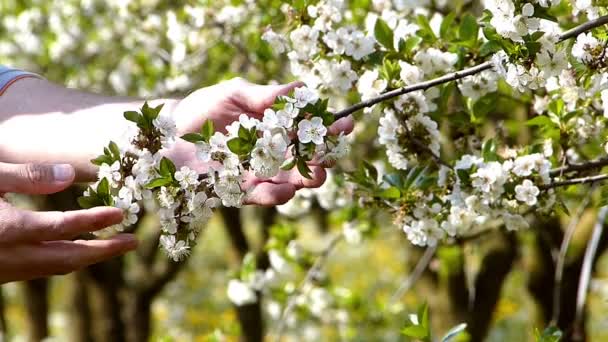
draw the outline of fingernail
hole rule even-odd
[[[74,176],[74,170],[72,166],[68,164],[61,164],[57,165],[53,165],[53,176],[54,180],[60,182],[64,182],[72,180]]]

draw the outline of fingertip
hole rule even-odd
[[[249,205],[258,205],[267,207],[284,204],[294,197],[296,192],[296,188],[293,184],[285,183],[280,184],[266,183],[258,184],[247,197],[244,202]]]
[[[121,223],[124,218],[122,210],[118,208],[112,207],[94,207],[87,210],[90,214],[96,217],[96,221],[100,223],[100,227],[105,227]]]
[[[313,172],[312,177],[312,179],[310,179],[303,177],[303,187],[308,188],[317,188],[324,184],[325,181],[327,177],[327,173],[325,169],[324,168],[319,166],[316,166],[311,168],[312,172]]]
[[[332,135],[339,135],[340,133],[344,133],[345,135],[349,134],[353,131],[354,127],[354,121],[351,115],[348,116],[343,118],[339,119],[332,124],[329,128],[329,134]]]
[[[118,234],[111,239],[117,242],[126,249],[131,250],[136,249],[138,246],[139,242],[135,235],[134,234],[120,233],[122,234]]]

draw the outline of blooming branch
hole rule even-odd
[[[380,95],[361,102],[339,111],[335,113],[336,118],[342,118],[347,116],[364,108],[370,107],[377,104],[401,95],[417,91],[424,90],[449,82],[458,80],[470,76],[474,75],[493,68],[495,63],[492,61],[487,61],[478,65],[444,75],[433,79],[386,92]],[[608,23],[608,15],[607,15],[584,23],[566,32],[559,36],[559,42],[578,36],[579,34]]]

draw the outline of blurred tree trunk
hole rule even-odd
[[[8,341],[8,328],[6,318],[6,314],[5,310],[6,308],[3,291],[2,287],[0,285],[0,341]]]
[[[73,337],[75,341],[82,342],[94,342],[92,331],[93,331],[93,321],[89,298],[90,292],[87,286],[86,275],[83,271],[77,271],[73,277],[73,288],[70,301],[72,325],[74,329]]]
[[[34,342],[40,341],[49,336],[48,321],[49,308],[48,307],[48,279],[37,279],[24,282],[23,285],[28,325],[28,340]]]
[[[235,308],[241,329],[241,340],[248,342],[259,342],[263,341],[264,333],[265,330],[262,309],[262,303],[261,298],[256,303],[240,306],[235,306]],[[244,233],[242,219],[240,210],[236,208],[222,208],[221,212],[225,228],[229,236],[233,246],[241,262],[245,256],[251,249],[250,245]],[[275,208],[270,209],[264,209],[264,213],[262,221],[263,230],[270,226],[274,220],[275,212]],[[258,254],[256,260],[261,261],[266,260],[263,254]],[[267,267],[267,262],[264,262],[265,265],[258,265],[258,269],[261,266]],[[267,239],[267,231],[263,236]]]
[[[112,341],[121,342],[126,341],[125,323],[123,321],[121,313],[122,308],[122,304],[119,296],[124,282],[122,277],[123,267],[123,262],[122,258],[117,258],[109,261],[91,266],[87,268],[87,275],[95,289],[92,293],[97,305],[99,317],[95,317],[94,321],[98,329],[98,339],[105,341]]]
[[[536,263],[530,273],[528,285],[528,290],[535,299],[540,308],[544,325],[548,325],[553,313],[553,290],[555,286],[556,256],[560,248],[564,234],[558,218],[552,218],[539,223],[535,230],[536,236],[535,245],[536,253],[534,259]],[[576,255],[569,257],[564,266],[560,295],[560,305],[557,325],[564,333],[565,341],[586,341],[584,319],[581,326],[572,326],[576,311],[576,299],[580,274],[584,256],[584,249]],[[599,244],[594,264],[608,247],[608,234],[603,234]]]
[[[491,240],[491,250],[483,257],[480,269],[474,281],[474,293],[470,293],[465,270],[465,261],[462,251],[451,253],[451,261],[444,268],[445,289],[447,293],[452,317],[461,322],[465,321],[467,325],[467,330],[471,337],[471,342],[480,342],[484,340],[490,328],[494,311],[500,297],[502,286],[512,267],[517,255],[517,242],[514,234],[501,232],[496,239]]]
[[[469,313],[467,321],[467,331],[470,333],[472,342],[483,341],[489,331],[495,307],[498,302],[504,282],[510,271],[517,256],[517,241],[514,233],[503,233],[504,243],[488,253],[483,259],[481,268],[475,280],[475,297],[472,303],[472,307]]]

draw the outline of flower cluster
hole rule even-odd
[[[155,198],[163,234],[160,243],[170,257],[177,261],[187,256],[195,242],[198,234],[212,215],[212,210],[219,206],[240,207],[247,193],[241,188],[247,171],[261,179],[274,178],[282,169],[287,170],[297,166],[303,176],[310,177],[310,170],[306,164],[314,158],[324,161],[341,159],[349,152],[346,136],[330,137],[325,123],[333,122],[333,117],[315,91],[302,87],[294,90],[293,97],[281,97],[274,109],[266,109],[261,121],[244,114],[226,128],[226,134],[215,130],[211,121],[207,121],[202,127],[200,133],[190,133],[180,137],[196,145],[196,157],[209,166],[204,174],[183,165],[179,170],[171,160],[162,155],[172,147],[176,139],[177,130],[172,118],[165,114],[160,114],[162,107],[150,108],[146,103],[140,112],[125,112],[125,118],[138,126],[120,146],[112,142],[105,150],[103,155],[93,161],[99,167],[99,181],[88,189],[80,200],[82,206],[112,205],[122,209],[125,217],[120,228],[136,224],[142,201]]]
[[[526,229],[529,225],[524,216],[532,209],[546,210],[554,204],[555,198],[552,189],[543,193],[537,184],[548,185],[551,180],[549,173],[551,165],[546,156],[540,153],[533,153],[503,160],[499,160],[495,155],[483,157],[472,155],[464,155],[457,161],[452,169],[443,166],[439,173],[438,187],[411,195],[401,208],[398,221],[412,243],[421,246],[434,245],[443,240],[475,234],[489,227],[503,225],[509,230]]]
[[[391,165],[397,169],[405,170],[416,158],[417,153],[424,154],[421,145],[425,146],[433,155],[438,156],[440,153],[440,136],[437,123],[424,113],[429,112],[429,108],[422,93],[418,92],[403,95],[395,101],[392,108],[385,108],[384,115],[380,120],[380,125],[378,129],[378,139],[380,144],[386,146],[388,160]]]
[[[492,29],[484,31],[486,38],[491,39],[493,31],[507,41],[503,44],[505,48],[493,57],[494,68],[511,86],[519,91],[523,91],[527,89],[534,90],[544,87],[548,79],[558,75],[568,67],[568,58],[566,49],[557,45],[559,38],[559,27],[544,14],[548,8],[559,3],[546,1],[534,2],[514,2],[510,0],[490,0],[485,2],[485,6],[493,14],[488,24],[492,25]]]

